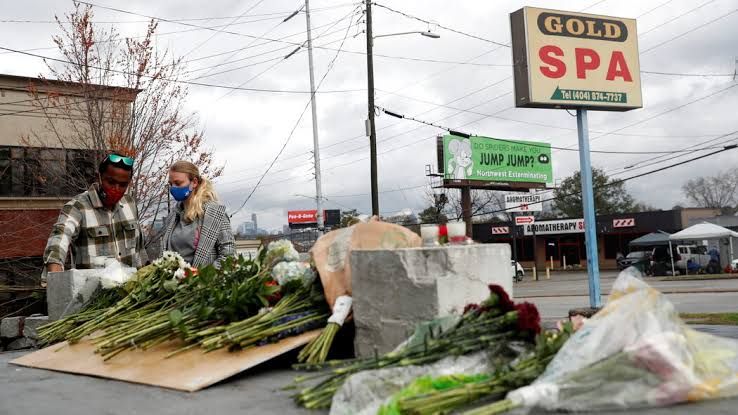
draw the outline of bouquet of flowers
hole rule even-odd
[[[546,369],[533,383],[510,392],[506,399],[472,412],[473,415],[497,414],[513,408],[538,406],[548,410],[584,411],[590,413],[607,410],[669,405],[738,395],[738,342],[732,340],[694,331],[685,325],[670,302],[631,271],[625,270],[615,282],[606,306],[583,325],[558,352]]]
[[[573,332],[572,323],[565,323],[561,332],[547,332],[537,336],[534,349],[509,363],[501,364],[489,373],[471,376],[459,374],[435,378],[423,377],[418,379],[392,397],[379,411],[380,415],[416,414],[421,415],[451,412],[484,399],[501,399],[510,390],[530,384],[541,374],[551,360]],[[487,414],[490,408],[483,408],[473,412],[476,415]]]
[[[163,257],[153,263],[138,270],[134,276],[121,286],[99,291],[82,311],[46,325],[39,328],[39,337],[44,344],[51,344],[66,340],[73,343],[84,337],[110,325],[114,325],[126,312],[142,307],[164,296],[167,291],[166,286],[171,286],[170,281],[181,264],[185,265],[176,254],[165,253]]]
[[[515,305],[501,286],[490,285],[490,296],[481,304],[474,304],[467,306],[459,321],[449,329],[438,333],[433,332],[421,342],[409,342],[403,347],[382,356],[344,361],[335,361],[322,364],[310,364],[296,365],[298,369],[318,370],[329,369],[315,376],[296,379],[293,386],[297,387],[306,380],[324,379],[315,385],[301,390],[293,397],[298,404],[307,408],[330,408],[332,398],[349,376],[359,372],[381,368],[398,367],[433,363],[449,355],[461,356],[484,350],[501,351],[512,341],[517,340],[532,341],[540,331],[540,318],[535,307],[529,304]]]
[[[77,314],[43,328],[40,333],[48,343],[63,340],[74,342],[86,336],[97,333],[92,339],[98,352],[107,360],[128,349],[146,349],[174,339],[184,341],[183,347],[171,354],[198,347],[210,351],[225,347],[240,349],[256,346],[298,334],[307,330],[324,326],[327,315],[322,289],[316,281],[314,272],[308,265],[292,261],[298,255],[289,241],[279,241],[271,244],[254,259],[232,257],[224,260],[219,269],[211,266],[193,270],[177,253],[167,252],[150,266],[142,268],[127,285],[125,297],[109,307]],[[77,326],[65,333],[60,331],[73,325]]]

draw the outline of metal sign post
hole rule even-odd
[[[513,225],[512,227],[513,247],[512,245],[513,250],[512,255],[513,253],[513,261],[517,262],[518,258],[517,253],[517,240],[518,226],[516,222],[516,213],[512,211],[512,221]]]
[[[590,307],[597,308],[601,307],[598,250],[597,245],[596,226],[593,183],[590,156],[587,115],[587,110],[583,109],[577,109],[577,126],[579,146],[581,184],[585,231],[585,240],[589,286]]]

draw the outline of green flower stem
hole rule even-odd
[[[478,408],[470,411],[465,412],[464,415],[495,415],[510,411],[519,407],[519,405],[515,404],[511,401],[506,399],[487,405]]]

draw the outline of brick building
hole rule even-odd
[[[82,114],[76,115],[86,102],[94,101],[105,115],[126,114],[138,91],[125,88],[89,85],[27,77],[0,74],[0,241],[0,284],[32,284],[40,274],[43,251],[52,225],[58,216],[61,206],[95,178],[98,153],[74,138],[84,136],[86,121]],[[72,171],[79,180],[69,180]]]

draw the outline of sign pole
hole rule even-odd
[[[538,263],[537,262],[537,247],[536,228],[534,225],[532,230],[533,236],[533,250],[534,264],[534,268],[537,268]]]
[[[590,305],[593,308],[601,307],[598,252],[597,245],[596,224],[592,172],[590,156],[587,114],[587,110],[583,109],[577,109],[577,126],[579,146],[581,184],[585,231],[585,245],[586,247]]]
[[[516,237],[518,229],[518,225],[516,223],[516,213],[512,211],[512,222],[513,250],[513,259],[516,263],[517,261],[517,241],[516,243],[517,238]]]

